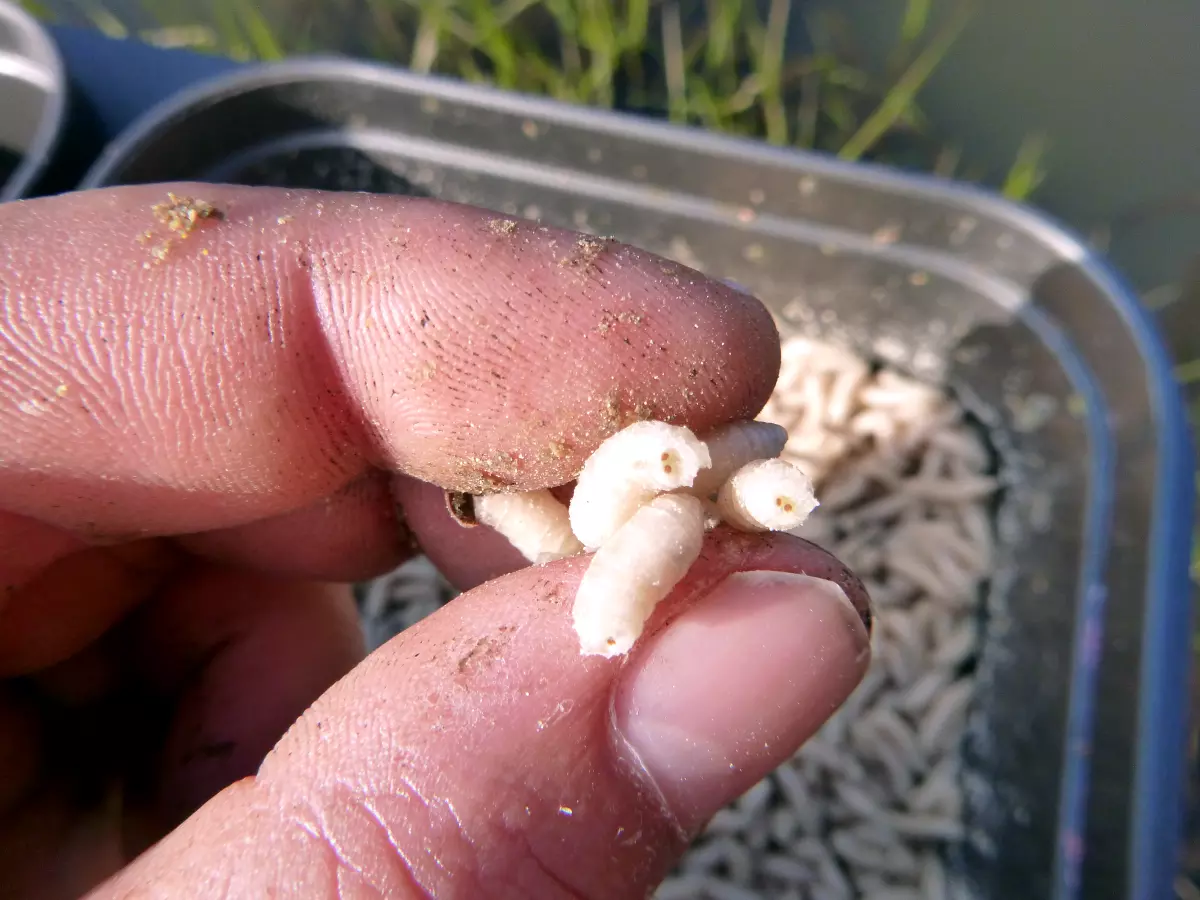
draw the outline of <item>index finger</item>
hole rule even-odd
[[[757,413],[770,394],[779,365],[778,337],[768,312],[754,299],[647,252],[474,209],[421,199],[204,185],[150,185],[90,192],[0,206],[0,242],[8,251],[0,286],[0,507],[89,535],[198,532],[252,521],[314,503],[372,467],[397,470],[454,490],[531,489],[566,482],[600,440],[638,416],[673,420],[701,429]]]

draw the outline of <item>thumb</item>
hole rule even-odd
[[[511,898],[632,898],[649,896],[708,818],[793,754],[854,689],[868,665],[870,615],[863,586],[826,552],[797,538],[721,534],[711,536],[698,563],[653,620],[647,635],[627,661],[580,657],[570,623],[571,600],[587,561],[576,559],[524,569],[472,590],[382,648],[318,700],[269,754],[256,777],[232,785],[95,896],[197,896],[201,884],[224,896]]]

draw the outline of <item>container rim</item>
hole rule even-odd
[[[683,131],[692,147],[745,162],[775,163],[803,161],[809,172],[831,179],[875,188],[896,195],[920,195],[969,213],[982,213],[1042,243],[1061,259],[1072,263],[1108,295],[1138,348],[1146,372],[1159,461],[1155,477],[1141,658],[1140,693],[1128,897],[1140,899],[1170,895],[1182,812],[1191,645],[1190,558],[1194,510],[1192,436],[1171,358],[1152,314],[1113,267],[1077,235],[1045,212],[1010,201],[985,188],[867,162],[851,163],[809,151],[771,146],[751,139],[722,135],[696,127],[665,123],[607,109],[596,109],[337,56],[311,56],[243,67],[209,78],[150,108],[111,143],[86,174],[79,188],[101,187],[158,130],[193,107],[241,92],[305,80],[358,82],[433,95],[448,102],[461,102],[655,143],[676,142]],[[1078,885],[1069,875],[1057,895],[1072,898]],[[1086,768],[1072,773],[1077,789],[1087,784]],[[1081,838],[1071,832],[1061,838],[1065,843]],[[1060,846],[1057,851],[1073,857],[1072,847]]]
[[[35,18],[17,5],[0,0],[0,20],[5,20],[22,39],[24,52],[18,57],[28,64],[28,69],[38,71],[43,77],[39,79],[46,92],[46,100],[34,137],[21,162],[8,180],[0,185],[0,203],[18,199],[26,196],[45,170],[57,148],[67,116],[67,80],[65,66],[57,47],[49,35]]]
[[[720,134],[700,127],[662,122],[614,110],[576,105],[544,97],[493,88],[434,74],[417,73],[377,63],[326,55],[292,57],[281,61],[246,64],[203,80],[149,108],[110,143],[79,183],[81,188],[100,187],[123,160],[157,130],[193,107],[232,94],[300,81],[321,79],[362,83],[437,94],[440,99],[487,106],[510,114],[538,116],[566,124],[654,142],[675,142],[681,132],[687,133],[689,145],[738,160],[789,161],[804,158],[806,168],[817,174],[886,190],[892,194],[929,196],[970,213],[979,202],[989,205],[989,214],[1039,240],[1062,257],[1078,263],[1093,254],[1080,240],[1046,215],[1007,200],[983,188],[868,162],[848,162],[811,151],[777,147],[752,139]]]

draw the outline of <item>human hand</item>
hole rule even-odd
[[[208,202],[167,208],[165,185],[100,191],[1,206],[0,213],[0,577],[0,897],[68,898],[98,886],[95,897],[635,898],[649,894],[708,818],[792,754],[853,690],[867,667],[869,614],[861,584],[825,551],[793,537],[711,533],[700,561],[656,615],[629,660],[580,657],[569,611],[585,560],[528,568],[503,539],[483,528],[463,529],[446,514],[442,489],[537,488],[566,483],[601,439],[634,414],[668,418],[699,430],[756,414],[770,394],[779,365],[778,334],[758,301],[646,253],[466,208],[410,199],[180,184],[173,194]],[[465,594],[366,658],[347,583],[385,573],[419,545]]]

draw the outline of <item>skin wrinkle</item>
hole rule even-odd
[[[623,736],[617,725],[617,691],[611,691],[609,697],[608,712],[609,724],[608,735],[610,750],[618,768],[626,773],[653,804],[664,822],[673,831],[676,838],[681,844],[688,844],[694,837],[682,825],[674,812],[670,809],[665,796],[660,787],[650,774],[639,753]],[[628,665],[630,657],[626,656],[622,665]]]
[[[384,888],[376,882],[381,875],[385,880],[396,878],[416,896],[422,898],[432,896],[417,876],[413,861],[405,851],[399,836],[386,822],[386,818],[370,799],[370,794],[339,779],[333,791],[338,797],[338,807],[332,813],[332,819],[341,822],[343,829],[354,829],[356,820],[347,819],[347,812],[357,809],[364,811],[367,821],[374,823],[376,834],[382,834],[384,842],[389,849],[387,854],[369,853],[375,871],[369,875],[363,866],[353,862],[334,833],[335,825],[330,821],[331,815],[309,801],[305,801],[305,808],[315,817],[320,838],[330,846],[339,865],[351,870],[375,889],[383,893]],[[407,780],[402,777],[398,779],[408,790],[394,793],[393,796],[402,796],[410,802],[414,800],[427,810],[431,809],[430,802]],[[378,872],[378,865],[382,862],[385,867],[385,872]]]
[[[554,873],[551,867],[529,840],[528,835],[522,833],[519,838],[525,849],[527,859],[534,864],[537,879],[536,888],[536,896],[541,900],[553,900],[546,892],[547,887],[557,888],[559,892],[558,900],[581,900],[587,896],[585,892],[579,890],[566,882]],[[523,883],[519,886],[527,891],[531,888],[528,884]]]
[[[326,867],[327,871],[325,880],[329,883],[328,898],[334,898],[341,897],[339,874],[343,867],[343,862],[334,845],[322,834],[320,830],[298,819],[293,819],[295,825],[317,844],[319,856],[329,861]]]
[[[372,403],[355,403],[353,384],[355,373],[345,360],[376,359],[364,343],[371,330],[365,327],[367,317],[386,322],[393,307],[387,303],[365,303],[358,289],[362,286],[356,278],[347,288],[339,289],[346,282],[335,275],[331,258],[337,251],[332,245],[318,253],[308,252],[309,265],[302,270],[307,273],[308,296],[326,338],[324,342],[331,364],[330,369],[336,373],[340,396],[348,417],[352,418],[368,449],[368,458],[374,466],[383,466],[388,459],[387,442],[379,419],[370,414]],[[380,400],[377,385],[387,381],[381,365],[362,374],[367,396],[377,404]],[[347,354],[337,354],[328,337],[337,334],[348,335],[349,345]]]
[[[321,345],[327,360],[327,370],[334,378],[336,394],[327,389],[328,396],[335,397],[339,413],[346,423],[342,437],[346,445],[368,448],[365,459],[375,466],[380,466],[386,461],[385,440],[377,421],[373,421],[366,413],[366,407],[354,402],[350,371],[331,345],[328,336],[337,333],[338,318],[334,309],[337,281],[329,277],[324,256],[320,266],[310,263],[313,255],[309,253],[310,265],[301,268],[301,273],[290,272],[287,277],[306,286],[305,299],[312,309],[322,339]],[[369,308],[368,304],[359,303],[364,311]],[[367,354],[354,354],[350,358],[358,358]],[[347,320],[344,311],[341,321]]]
[[[334,875],[336,881],[340,882],[342,870],[347,870],[358,876],[360,880],[381,893],[380,889],[367,875],[363,868],[352,860],[337,838],[331,834],[324,817],[314,808],[310,808],[319,824],[313,829],[303,826],[308,833],[328,847],[335,860]]]
[[[358,801],[361,807],[378,826],[386,837],[386,841],[392,852],[397,862],[397,868],[399,876],[406,881],[407,885],[413,892],[415,896],[427,896],[426,892],[417,880],[412,863],[402,849],[401,842],[396,834],[376,807],[369,796],[364,794],[358,796]],[[442,864],[438,860],[439,868]]]

